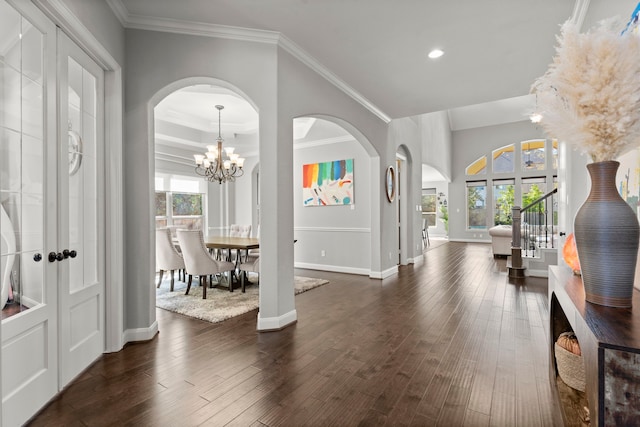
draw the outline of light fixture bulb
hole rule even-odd
[[[440,49],[433,49],[433,50],[429,52],[428,57],[431,59],[435,59],[441,57],[444,53],[445,52]]]
[[[532,123],[537,124],[535,123],[540,123],[542,119],[542,115],[539,113],[532,113],[529,117]]]

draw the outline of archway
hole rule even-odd
[[[396,152],[397,174],[399,194],[398,201],[398,214],[399,264],[405,265],[413,262],[413,254],[421,249],[417,244],[414,252],[413,247],[417,239],[414,234],[420,230],[420,226],[415,224],[415,218],[413,206],[410,204],[411,196],[417,191],[412,184],[411,178],[413,174],[413,160],[409,149],[404,145],[400,145]]]
[[[294,230],[297,241],[295,251],[295,267],[342,272],[374,276],[379,258],[380,246],[374,243],[379,239],[380,229],[372,224],[379,224],[379,198],[381,182],[379,178],[379,155],[368,139],[352,125],[342,119],[326,115],[315,114],[296,117],[293,122],[294,136],[294,169],[293,173],[294,209]],[[346,162],[353,166],[348,182],[330,180],[332,186],[351,186],[347,203],[333,195],[334,201],[316,199],[315,205],[308,199],[303,201],[303,165],[318,165],[329,162]]]
[[[231,223],[252,223],[251,194],[252,183],[251,172],[258,161],[259,145],[258,137],[259,119],[256,106],[242,91],[226,82],[212,78],[199,77],[176,81],[157,92],[149,102],[149,132],[150,172],[150,188],[156,190],[156,197],[151,197],[150,214],[157,226],[168,226],[172,228],[201,228],[204,234],[226,234]],[[220,131],[225,149],[234,145],[235,151],[245,158],[243,175],[232,182],[221,183],[207,180],[195,172],[194,154],[205,154],[207,145],[214,145]],[[177,191],[181,196],[188,195],[190,202],[187,206],[194,212],[175,212],[175,205],[170,203]],[[215,105],[224,106],[219,115]],[[155,240],[153,235],[151,249],[155,248]],[[164,196],[164,205],[157,201]],[[249,194],[244,201],[243,194]],[[164,206],[164,212],[157,209]],[[155,265],[153,256],[150,262]],[[155,302],[155,293],[152,297]]]

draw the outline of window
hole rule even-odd
[[[545,139],[541,140],[530,140],[521,142],[522,162],[522,171],[538,171],[545,170]]]
[[[437,207],[436,198],[436,188],[428,188],[422,190],[422,198],[421,202],[422,206],[422,216],[423,220],[426,220],[426,226],[431,227],[436,226],[436,205]]]
[[[514,173],[515,169],[514,157],[515,151],[515,145],[511,144],[500,148],[492,152],[493,165],[492,165],[494,173]]]
[[[512,224],[512,210],[514,203],[515,179],[506,179],[504,180],[493,180],[493,187],[494,211],[494,225],[508,224],[508,225]]]
[[[487,229],[486,190],[486,181],[469,181],[467,184],[467,229]]]
[[[155,184],[156,186],[155,203],[156,207],[156,228],[170,227],[173,237],[175,237],[175,230],[179,228],[188,229],[199,229],[204,230],[204,213],[206,185],[202,180],[195,178],[160,174],[156,176]]]
[[[522,201],[522,208],[526,207],[540,198],[545,195],[546,191],[546,177],[537,177],[535,178],[523,178],[521,187]]]
[[[465,170],[466,175],[478,175],[485,174],[486,170],[487,156],[482,156],[482,157],[473,162],[472,164],[468,166]]]

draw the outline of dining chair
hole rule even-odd
[[[251,225],[246,225],[232,224],[230,227],[229,237],[250,237],[251,233]]]
[[[232,279],[231,274],[235,269],[235,265],[230,262],[217,260],[212,257],[206,247],[204,242],[203,235],[201,230],[186,230],[178,229],[177,235],[185,262],[188,277],[187,288],[185,295],[189,294],[193,275],[199,276],[200,283],[203,293],[203,299],[206,299],[207,277],[220,275],[224,277],[223,272],[229,272],[228,282],[229,290],[233,291]],[[212,277],[209,284],[212,285]]]
[[[229,237],[243,237],[247,238],[251,236],[251,225],[231,224],[229,231]],[[230,249],[222,249],[221,254],[222,258],[228,261],[234,261],[232,258],[232,254]],[[240,262],[240,250],[236,250],[236,262]]]
[[[156,230],[156,268],[159,269],[159,277],[157,285],[157,289],[160,287],[163,277],[164,271],[171,271],[171,278],[170,291],[174,291],[174,274],[175,270],[179,271],[185,269],[185,265],[183,257],[177,250],[172,241],[171,232],[169,228],[160,228]]]
[[[245,257],[245,262],[249,262],[250,260],[254,260],[254,262],[256,258],[260,256],[260,251],[259,247],[254,249],[248,249],[248,250]],[[259,239],[260,235],[260,225],[258,224],[256,228],[256,233],[255,238]]]
[[[239,267],[240,271],[241,279],[241,287],[243,294],[245,291],[245,282],[247,279],[247,273],[249,272],[260,273],[260,258],[258,257],[247,262],[241,263]]]

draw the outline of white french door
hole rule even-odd
[[[85,53],[62,32],[58,29],[58,85],[59,181],[58,235],[59,243],[65,262],[60,262],[59,277],[59,319],[60,386],[64,386],[102,354],[105,348],[104,275],[104,217],[103,194],[104,124],[103,115],[104,79],[103,70]]]
[[[2,314],[0,334],[1,425],[22,425],[41,408],[61,389],[103,353],[105,346],[104,235],[103,130],[104,71],[41,13],[29,0],[0,0],[0,307]]]
[[[57,291],[59,262],[55,259],[49,262],[48,253],[57,249],[57,160],[55,97],[56,78],[55,27],[29,2],[0,0],[0,232],[1,238],[0,275],[2,318],[1,328],[2,348],[1,358],[2,426],[21,425],[49,400],[58,391],[58,306]]]

